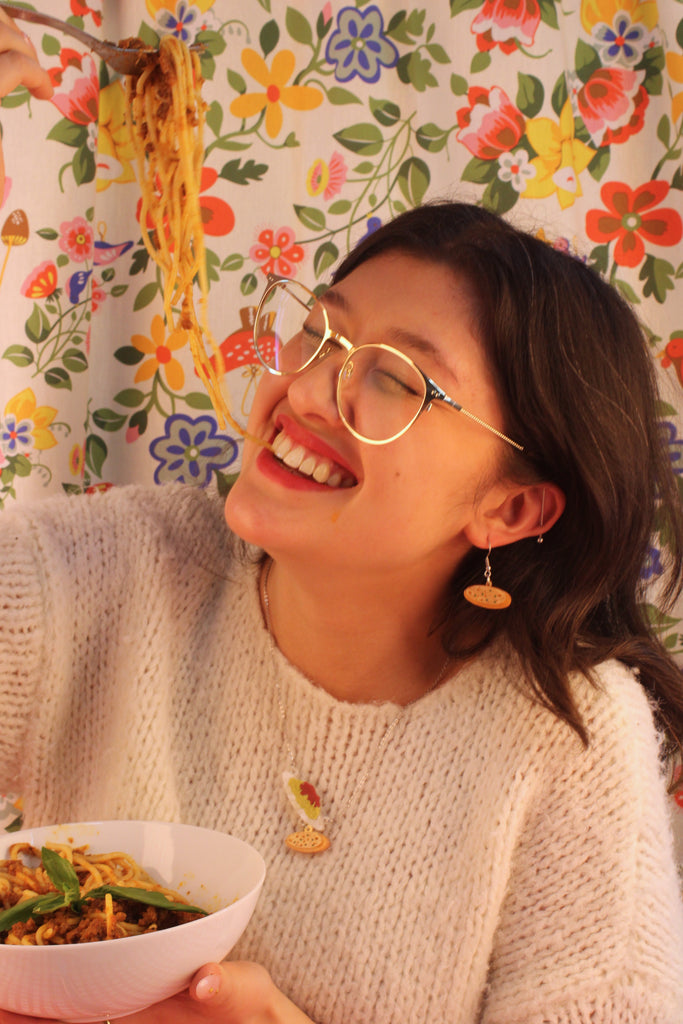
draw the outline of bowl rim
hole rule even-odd
[[[133,819],[102,819],[96,820],[71,822],[42,826],[31,826],[12,832],[7,832],[2,835],[2,839],[7,841],[6,845],[7,849],[28,833],[81,827],[113,826],[122,824],[138,826],[157,826],[177,828],[189,831],[207,833],[216,836],[222,836],[253,854],[259,863],[259,880],[247,891],[226,905],[200,918],[158,931],[136,935],[126,936],[126,949],[130,949],[130,941],[148,940],[180,928],[185,929],[203,924],[209,919],[215,919],[217,915],[236,907],[259,892],[265,879],[266,865],[263,856],[252,844],[232,834],[215,829],[183,823],[159,820]],[[47,951],[56,949],[74,951],[92,949],[101,944],[96,942],[42,945],[17,945],[0,942],[0,950],[25,950],[40,951],[43,956]],[[76,951],[65,955],[79,955]],[[0,855],[0,860],[8,859]]]

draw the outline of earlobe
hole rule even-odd
[[[465,531],[467,538],[473,546],[484,548],[501,546],[532,536],[540,538],[551,529],[564,510],[566,498],[563,491],[555,483],[545,483],[519,486],[509,485],[501,496],[499,487],[493,488],[482,503]]]

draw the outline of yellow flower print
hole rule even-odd
[[[33,438],[33,447],[38,450],[45,450],[55,446],[58,442],[52,431],[48,428],[55,418],[57,410],[48,406],[37,406],[35,395],[31,388],[26,388],[9,400],[4,410],[5,430],[11,430],[13,424],[18,437],[23,431]]]
[[[256,51],[248,48],[242,52],[242,63],[245,69],[256,82],[263,87],[263,92],[246,93],[233,100],[230,106],[230,111],[234,116],[244,119],[257,115],[265,108],[265,128],[268,136],[273,139],[279,134],[283,123],[282,105],[297,110],[311,110],[316,108],[323,102],[323,94],[319,89],[309,86],[285,85],[295,70],[295,56],[290,50],[282,50],[274,56],[270,71],[265,61]]]
[[[666,53],[666,63],[668,73],[673,82],[683,84],[683,55],[671,52]],[[672,119],[675,123],[683,112],[683,91],[673,94],[672,103]]]
[[[99,91],[99,129],[98,134],[96,187],[98,192],[105,190],[113,182],[124,183],[136,181],[133,162],[135,155],[129,126],[126,119],[127,106],[124,88],[119,79]]]
[[[165,324],[161,315],[156,314],[151,323],[151,339],[142,335],[133,335],[130,342],[137,350],[150,357],[142,362],[135,375],[134,381],[138,383],[149,379],[163,367],[168,384],[173,390],[180,391],[184,384],[184,369],[172,353],[182,348],[188,341],[188,332],[182,329],[175,330],[166,338]]]
[[[595,25],[602,23],[612,26],[617,15],[622,12],[627,14],[631,23],[640,23],[650,30],[654,29],[658,23],[659,17],[657,0],[581,0],[581,19],[584,30],[590,35]]]
[[[561,209],[572,206],[576,197],[582,195],[579,176],[595,155],[595,151],[579,140],[574,138],[574,121],[571,103],[567,99],[557,123],[548,118],[538,118],[527,121],[526,130],[529,141],[538,155],[529,162],[536,169],[536,176],[530,180],[523,194],[523,198],[547,198],[556,192]]]

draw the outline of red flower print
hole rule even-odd
[[[56,291],[57,285],[57,269],[55,264],[51,261],[45,261],[33,270],[25,280],[20,289],[21,294],[29,298],[45,298],[50,296]]]
[[[588,81],[577,94],[577,108],[595,144],[602,146],[624,142],[642,129],[646,109],[649,103],[649,98],[645,89],[640,83],[644,73],[621,68],[600,68],[591,75]]]
[[[73,15],[84,18],[89,14],[92,18],[95,26],[100,26],[102,22],[102,14],[96,10],[92,8],[82,0],[70,0],[71,11]]]
[[[234,213],[231,206],[222,199],[202,194],[216,182],[219,174],[213,169],[206,166],[202,168],[200,182],[200,210],[204,234],[214,236],[225,236],[233,230],[235,223]],[[139,222],[142,204],[142,198],[137,201],[136,216]],[[150,216],[147,217],[147,229],[152,230],[154,225]],[[170,231],[165,224],[165,231],[167,238],[170,237]]]
[[[59,240],[59,247],[75,262],[82,262],[92,257],[94,244],[94,233],[87,221],[81,217],[77,217],[69,222],[63,222],[60,226],[61,236]]]
[[[485,0],[480,11],[472,22],[471,30],[476,36],[477,48],[481,51],[487,51],[499,46],[504,53],[514,52],[519,45],[532,46],[541,18],[540,8],[538,0]]]
[[[295,235],[292,229],[288,227],[282,227],[273,232],[272,228],[265,229],[259,234],[257,243],[249,249],[249,256],[255,262],[261,264],[261,270],[266,275],[273,273],[288,277],[293,276],[296,271],[294,265],[302,261],[304,256],[304,249],[294,242]]]
[[[518,143],[525,129],[525,118],[501,88],[496,86],[490,89],[471,87],[468,92],[469,107],[464,107],[457,111],[457,119],[460,126],[456,136],[458,140],[466,146],[473,155],[486,160],[496,160],[502,153],[512,150]]]
[[[202,223],[205,234],[216,236],[223,236],[231,232],[235,224],[235,218],[231,205],[219,198],[202,194],[212,187],[218,178],[218,173],[213,169],[206,166],[202,168],[200,186],[200,204]]]
[[[80,54],[71,49],[65,48],[60,53],[61,67],[47,70],[56,91],[51,100],[64,117],[80,125],[86,125],[97,122],[99,88],[97,70],[92,57],[88,54]]]
[[[641,262],[645,254],[644,240],[660,246],[669,246],[677,244],[683,235],[683,223],[678,212],[672,208],[654,208],[666,198],[670,187],[665,181],[653,180],[633,190],[623,182],[609,182],[601,188],[601,197],[607,209],[603,210],[594,209],[588,211],[586,219],[586,232],[593,241],[605,243],[615,240],[614,261],[621,266],[635,267]]]

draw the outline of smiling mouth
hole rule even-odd
[[[294,440],[283,430],[275,438],[272,443],[272,452],[277,459],[293,472],[309,478],[320,484],[333,488],[348,488],[354,486],[357,482],[356,478],[347,470],[335,462],[312,451]]]

